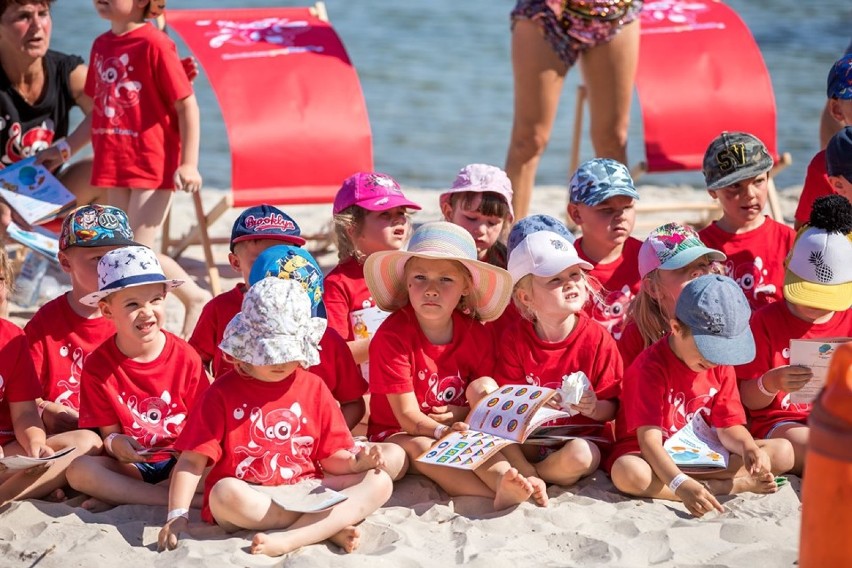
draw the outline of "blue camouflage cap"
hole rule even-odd
[[[541,231],[551,231],[563,237],[569,242],[573,244],[575,240],[575,236],[571,232],[561,221],[554,217],[543,214],[539,214],[526,217],[514,224],[509,234],[507,244],[507,252],[511,253],[514,248],[524,239],[530,234]]]
[[[618,161],[606,158],[596,158],[583,163],[569,180],[569,197],[571,202],[594,206],[612,197],[619,196],[626,196],[636,200],[640,199],[631,176],[626,166]]]

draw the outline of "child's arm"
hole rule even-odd
[[[54,451],[46,444],[46,434],[38,412],[38,408],[35,401],[23,401],[19,402],[9,402],[9,408],[16,439],[28,457],[45,457],[53,455]]]
[[[413,436],[425,436],[439,439],[451,430],[463,431],[468,429],[468,425],[462,421],[455,422],[449,426],[441,423],[428,416],[421,411],[415,395],[413,392],[398,394],[387,394],[388,400],[395,417],[404,431]]]
[[[75,430],[79,428],[78,422],[79,418],[78,412],[74,409],[61,404],[50,401],[39,399],[37,402],[42,421],[46,429],[53,434]]]
[[[351,430],[356,427],[364,416],[366,411],[366,406],[363,397],[359,397],[358,399],[340,404],[340,409],[346,422],[348,428]]]
[[[575,405],[571,405],[572,409],[577,411],[582,415],[599,422],[606,422],[614,418],[617,410],[617,403],[612,400],[598,400],[596,394],[593,389],[587,388],[584,392],[579,402]]]
[[[120,424],[116,424],[106,427],[101,427],[100,432],[104,442],[104,449],[105,453],[121,462],[128,463],[142,462],[146,461],[145,457],[138,454],[138,450],[144,449],[138,441],[127,435],[121,434],[122,428]]]
[[[749,431],[742,424],[729,427],[717,429],[718,436],[723,445],[731,452],[742,456],[746,471],[753,477],[757,476],[764,473],[771,472],[771,461],[767,453],[758,447]]]
[[[790,393],[800,390],[814,377],[810,368],[802,365],[786,365],[769,370],[756,380],[739,380],[739,387],[742,404],[749,409],[761,409],[770,405],[779,391]]]
[[[349,348],[355,361],[359,365],[368,361],[369,357],[369,347],[371,339],[369,337],[364,339],[357,339],[346,342]]]
[[[203,472],[208,460],[207,456],[197,452],[183,450],[176,464],[170,482],[167,520],[160,532],[158,538],[158,550],[173,550],[177,546],[180,533],[186,530],[188,523],[188,513],[194,496]]]
[[[372,444],[367,447],[360,447],[358,453],[354,454],[348,450],[339,450],[328,457],[320,461],[323,471],[332,475],[343,475],[362,472],[374,469],[388,469],[382,453],[382,449],[380,444]]]
[[[199,110],[196,98],[194,94],[176,102],[175,105],[178,116],[181,139],[181,156],[180,165],[175,173],[175,181],[176,187],[190,193],[200,191],[202,183],[202,179],[198,169],[200,138],[200,125]]]
[[[646,460],[651,467],[654,473],[665,485],[671,489],[672,481],[676,480],[682,473],[663,447],[663,441],[662,430],[655,426],[642,426],[637,429],[637,437],[641,450],[642,458]],[[692,515],[700,516],[714,509],[722,512],[723,508],[716,498],[707,490],[703,484],[688,476],[684,481],[680,482],[673,492],[676,496],[680,498]]]

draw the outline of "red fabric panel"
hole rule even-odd
[[[721,2],[696,0],[646,3],[641,15],[641,41],[636,83],[643,119],[648,172],[700,170],[706,148],[723,130],[749,132],[763,141],[772,156],[777,159],[776,109],[771,81],[759,49],[747,27],[733,10]]]
[[[168,25],[184,40],[206,73],[220,104],[228,135],[232,159],[232,183],[235,208],[262,203],[280,204],[331,202],[342,181],[356,171],[373,169],[370,125],[358,77],[339,38],[329,23],[313,16],[308,8],[275,8],[196,10],[168,10]]]

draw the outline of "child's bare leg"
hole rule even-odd
[[[379,446],[382,451],[382,455],[386,463],[385,471],[389,474],[393,481],[397,481],[403,477],[407,472],[409,467],[409,459],[404,449],[396,443],[385,442],[387,443],[368,443],[366,447]]]
[[[789,472],[800,477],[803,473],[809,437],[809,428],[807,425],[794,423],[780,425],[772,432],[771,439],[787,439],[792,445],[794,456],[794,463]],[[775,460],[773,460],[773,470],[775,466]]]
[[[397,444],[402,447],[409,459],[409,472],[419,474],[430,479],[451,496],[476,496],[490,498],[494,498],[494,492],[481,481],[474,472],[439,465],[427,464],[415,460],[430,447],[435,440],[423,436],[413,437],[406,434],[396,434],[389,439],[389,443]]]
[[[155,250],[156,239],[161,235],[163,223],[171,205],[174,192],[163,190],[111,190],[113,191],[130,191],[125,210],[134,233],[134,240]],[[184,324],[180,334],[183,338],[190,336],[205,304],[212,298],[211,294],[198,286],[195,282],[177,262],[169,256],[158,253],[158,259],[167,278],[185,280],[184,284],[172,291],[185,307]]]
[[[639,497],[677,501],[681,501],[656,475],[650,465],[638,454],[627,454],[618,458],[614,463],[611,470],[611,479],[616,488],[623,493]]]
[[[47,439],[47,445],[55,451],[72,446],[77,447],[74,451],[63,457],[56,460],[40,474],[26,471],[17,472],[5,477],[0,486],[0,507],[15,499],[43,498],[64,487],[67,483],[66,476],[70,464],[78,457],[99,454],[103,445],[99,435],[87,430],[76,430],[52,436]],[[15,441],[2,448],[5,455],[23,455],[25,450]]]
[[[278,556],[308,545],[331,539],[350,551],[357,547],[359,532],[353,527],[389,500],[392,490],[392,481],[384,471],[371,470],[367,472],[341,476],[327,476],[323,483],[346,494],[349,498],[328,511],[300,514],[287,511],[274,504],[269,497],[253,490],[245,482],[232,478],[223,479],[214,486],[210,496],[210,505],[213,516],[221,525],[262,531],[275,530],[280,532],[267,533],[261,532],[254,536],[251,549],[253,553]]]
[[[545,457],[542,461],[536,464],[536,469],[543,480],[547,482],[562,486],[567,486],[575,484],[579,479],[592,473],[596,470],[600,462],[600,451],[595,444],[583,439],[575,439],[569,441],[561,448]]]

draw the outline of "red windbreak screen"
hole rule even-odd
[[[330,202],[343,180],[354,172],[372,170],[371,131],[359,80],[340,40],[330,24],[313,15],[309,8],[285,8],[185,10],[167,10],[168,26],[183,39],[205,72],[219,101],[230,143],[234,207],[261,203],[282,204]]]
[[[636,82],[643,120],[648,172],[657,172],[701,169],[703,156],[710,142],[724,130],[749,132],[763,141],[772,156],[777,159],[776,120],[775,100],[769,76],[760,52],[749,30],[732,9],[720,2],[692,0],[688,1],[646,1],[641,16],[641,43]]]

